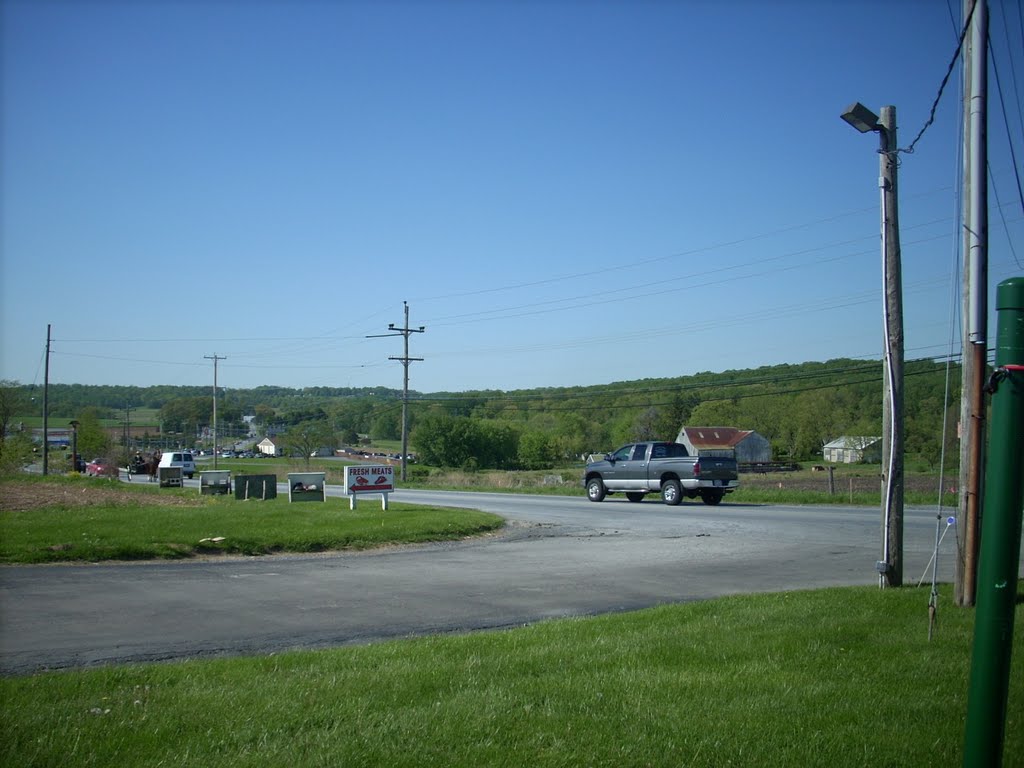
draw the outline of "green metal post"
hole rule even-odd
[[[974,642],[969,690],[963,765],[968,768],[1000,766],[1002,762],[1009,685],[1014,615],[1016,605],[1024,499],[1024,330],[1024,276],[1000,282],[996,292],[997,334],[989,442],[983,501],[983,518],[978,576]]]

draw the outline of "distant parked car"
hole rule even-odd
[[[106,459],[102,458],[96,458],[86,465],[85,472],[87,476],[98,477],[118,477],[118,467]]]

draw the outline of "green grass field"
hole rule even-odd
[[[945,766],[961,764],[974,612],[952,606],[949,587],[942,586],[935,637],[928,639],[928,590],[856,588],[743,596],[599,617],[545,622],[510,631],[438,636],[313,652],[73,670],[0,679],[0,765],[7,766],[453,766]],[[393,504],[386,513],[374,504],[353,512],[338,498],[325,504],[252,501],[85,478],[19,478],[0,481],[0,560],[8,563],[116,558],[187,557],[206,552],[254,553],[348,548],[480,534],[501,525],[498,517],[481,513]],[[1019,625],[1013,648],[1004,766],[1024,765],[1024,651]],[[1024,596],[1018,596],[1017,625],[1024,617]]]
[[[386,512],[368,499],[351,511],[345,499],[331,498],[327,502],[290,504],[286,495],[272,500],[237,500],[232,496],[199,496],[195,489],[159,489],[154,485],[131,485],[103,479],[35,477],[0,481],[0,492],[10,496],[44,495],[50,503],[45,508],[0,512],[0,563],[23,563],[180,558],[204,554],[267,554],[275,552],[310,552],[366,548],[394,544],[457,539],[494,530],[504,525],[501,517],[477,511],[392,503]]]
[[[435,637],[266,657],[135,665],[49,673],[0,681],[3,715],[0,764],[14,766],[159,766],[163,765],[270,766],[707,766],[952,766],[961,764],[973,612],[952,607],[944,589],[935,637],[927,638],[927,590],[852,588],[736,597],[595,618],[553,621],[509,631]],[[1024,649],[1018,632],[1014,653],[1006,729],[1005,766],[1024,765]]]

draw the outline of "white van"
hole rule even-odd
[[[184,476],[190,479],[193,478],[195,471],[195,465],[193,456],[191,452],[173,451],[169,451],[162,454],[159,464],[160,468],[169,467],[180,467]]]

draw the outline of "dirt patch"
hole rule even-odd
[[[175,495],[138,494],[113,485],[109,487],[99,487],[95,485],[79,486],[60,483],[8,481],[0,485],[0,512],[28,511],[53,506],[66,507],[80,507],[115,504],[135,505],[139,504],[173,506],[197,506],[197,500]]]

